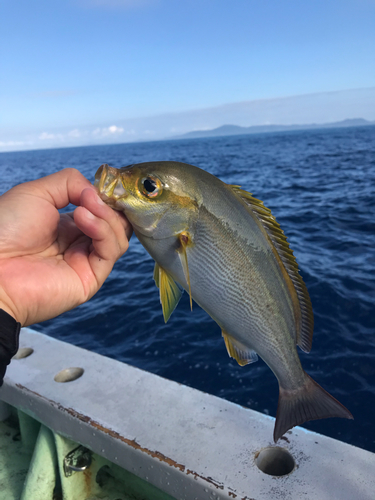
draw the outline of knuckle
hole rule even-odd
[[[61,171],[65,174],[71,176],[82,176],[78,169],[71,167],[66,167]]]

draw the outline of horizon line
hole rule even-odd
[[[213,139],[246,135],[262,135],[298,132],[304,132],[310,130],[322,130],[327,131],[336,129],[368,127],[375,126],[375,120],[372,121],[361,118],[350,118],[331,122],[287,125],[272,124],[262,125],[252,125],[247,127],[231,124],[225,124],[213,129],[201,130],[195,130],[179,136],[172,136],[156,139],[140,139],[132,141],[111,142],[97,143],[92,143],[77,145],[73,145],[49,147],[40,147],[29,149],[25,149],[5,151],[0,151],[0,154],[19,153],[54,150],[92,147],[113,146],[117,146],[125,144],[133,144],[171,141],[186,140]],[[276,127],[284,127],[286,130],[267,130],[251,133],[246,133],[230,134],[195,137],[188,137],[188,135],[201,132],[208,133],[224,127],[238,127],[244,129],[248,129],[262,127]],[[362,120],[368,122],[363,124],[334,127],[335,124],[343,123],[349,121],[355,121]],[[294,129],[290,127],[298,127]],[[1,140],[0,145],[1,148]]]

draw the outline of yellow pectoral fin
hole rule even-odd
[[[223,330],[222,335],[224,338],[225,344],[227,349],[228,355],[236,360],[240,366],[244,366],[258,360],[258,357],[254,350],[249,349],[240,342]]]
[[[189,270],[188,263],[187,253],[186,249],[190,242],[191,243],[189,234],[186,232],[179,233],[180,248],[179,246],[178,252],[183,270],[185,278],[189,289],[190,305],[192,311],[192,300],[191,287]]]
[[[160,301],[162,306],[163,314],[165,322],[167,322],[178,303],[182,295],[182,291],[177,285],[171,276],[161,267],[156,264],[154,272],[154,277],[156,285],[159,287],[160,293]],[[158,278],[156,278],[157,271],[158,269]]]

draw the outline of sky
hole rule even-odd
[[[195,128],[207,129],[227,123],[242,125],[259,125],[275,121],[282,124],[300,123],[336,121],[337,117],[375,119],[375,0],[174,0],[0,0],[0,151],[158,139],[180,134]],[[263,105],[274,112],[262,114]],[[238,110],[241,105],[244,111],[239,119]],[[289,106],[294,95],[294,112]]]

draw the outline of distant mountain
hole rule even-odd
[[[199,138],[201,137],[213,137],[235,135],[250,134],[274,132],[300,130],[328,128],[355,127],[360,126],[375,125],[375,121],[369,121],[362,118],[355,119],[348,119],[336,122],[321,124],[289,125],[265,125],[245,127],[234,125],[224,125],[214,129],[208,130],[200,130],[194,131],[178,136],[171,137],[173,139]]]

